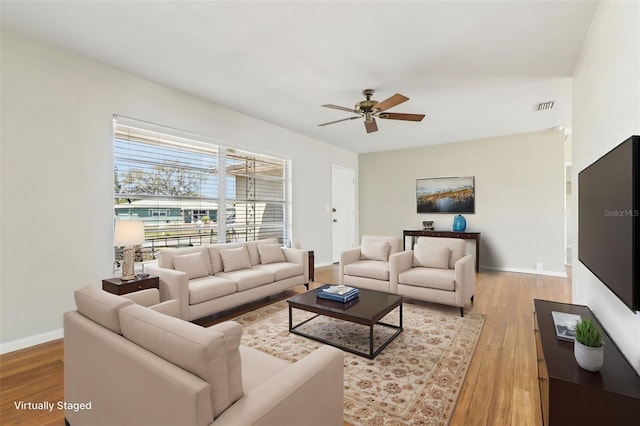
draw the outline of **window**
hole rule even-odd
[[[115,216],[120,219],[141,220],[145,223],[146,249],[152,255],[158,248],[232,241],[246,241],[275,237],[284,243],[290,239],[290,161],[218,145],[204,138],[122,117],[114,117],[114,204]]]
[[[149,209],[149,216],[169,216],[169,211],[171,210],[163,209]]]
[[[283,238],[287,236],[286,229],[289,224],[286,191],[286,183],[289,172],[285,161],[236,150],[229,149],[226,153],[226,173],[235,184],[233,196],[227,198],[227,227],[230,231],[227,240],[232,241],[246,241],[272,237]]]

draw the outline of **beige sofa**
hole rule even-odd
[[[341,253],[341,259],[339,267],[339,283],[356,287],[386,292],[391,292],[391,285],[390,281],[394,278],[389,273],[389,256],[402,250],[403,246],[402,238],[396,237],[363,235],[360,247],[346,251]]]
[[[302,284],[308,285],[309,277],[308,251],[300,249],[281,248],[275,238],[263,240],[237,243],[224,243],[182,248],[159,250],[157,264],[145,265],[145,272],[159,276],[161,300],[177,299],[180,305],[180,317],[189,321],[279,293]]]
[[[475,274],[474,257],[466,254],[465,240],[454,238],[419,237],[413,250],[392,254],[389,259],[391,282],[391,292],[416,299],[459,307],[462,317],[464,313],[464,307],[466,303],[473,300],[475,289]]]
[[[96,287],[87,287],[75,293],[77,311],[64,313],[64,396],[66,404],[65,416],[70,426],[105,425],[131,426],[192,425],[328,425],[341,426],[343,422],[343,354],[339,349],[323,346],[297,362],[292,364],[240,344],[242,330],[240,325],[231,321],[205,328],[134,303],[129,299],[102,291]]]

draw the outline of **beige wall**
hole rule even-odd
[[[600,1],[591,27],[573,74],[573,174],[574,194],[578,191],[577,174],[587,166],[633,134],[640,135],[640,2],[620,2]],[[573,261],[573,299],[575,303],[588,305],[636,370],[640,372],[640,315],[631,311],[590,272],[579,262],[576,248]],[[574,248],[578,246],[577,239]]]
[[[562,133],[550,131],[539,132],[411,149],[359,155],[359,192],[360,234],[402,235],[402,229],[419,229],[423,220],[434,220],[436,229],[451,230],[454,214],[416,214],[416,179],[430,177],[455,176],[475,176],[476,193],[475,214],[465,214],[468,231],[482,231],[480,267],[533,273],[537,263],[542,263],[542,269],[536,272],[564,275],[563,247],[564,217],[564,142]]]
[[[2,33],[1,91],[2,122],[1,131],[1,245],[0,296],[1,348],[3,352],[61,336],[62,312],[74,308],[73,291],[87,284],[99,284],[101,279],[112,275],[113,237],[113,212],[112,115],[117,114],[198,134],[221,141],[223,145],[291,158],[293,166],[293,242],[301,247],[314,249],[317,262],[331,262],[331,214],[324,207],[331,204],[331,165],[336,164],[357,170],[357,155],[353,153],[229,110],[205,101],[59,50],[10,34]]]

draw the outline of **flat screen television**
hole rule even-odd
[[[639,246],[640,240],[640,136],[632,136],[626,140],[579,173],[578,178],[578,229],[579,233],[578,254],[579,260],[628,307],[634,311],[640,310],[640,252]]]

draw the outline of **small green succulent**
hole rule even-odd
[[[598,347],[602,346],[602,336],[600,332],[596,326],[589,319],[585,319],[578,322],[576,326],[575,332],[576,334],[575,339],[582,344],[586,346],[593,347]]]

